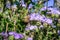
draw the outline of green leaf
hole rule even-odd
[[[9,36],[9,40],[14,40],[14,36]]]

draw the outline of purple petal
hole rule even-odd
[[[0,34],[4,37],[8,37],[8,33],[4,32],[3,32]]]
[[[21,36],[17,33],[15,33],[14,36],[15,39],[19,39],[20,37]]]
[[[31,4],[30,3],[28,9],[32,8],[34,6]]]
[[[23,34],[19,34],[20,38],[24,38],[24,35]]]
[[[27,40],[33,40],[33,38],[29,37],[28,36]]]
[[[9,32],[9,35],[14,35],[15,32]]]

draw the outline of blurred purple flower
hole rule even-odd
[[[31,15],[30,13],[30,20],[35,20],[39,21],[42,17],[40,19],[40,14],[36,13],[32,13]]]
[[[47,9],[47,8],[48,7],[44,7],[39,10],[44,11]]]
[[[16,39],[20,39],[20,35],[18,33],[14,33],[14,38]]]
[[[13,35],[15,39],[20,39],[24,37],[24,35],[23,34],[19,34],[15,32],[9,32],[9,35]]]
[[[32,25],[28,28],[31,30],[36,29],[38,27],[36,25]]]
[[[31,13],[30,16],[30,20],[34,20],[35,18],[36,13],[35,15],[35,13]]]
[[[8,37],[8,33],[4,32],[3,32],[0,34],[4,37]]]
[[[48,22],[46,23],[51,24],[52,23],[52,19],[50,19],[46,17],[43,15],[41,17],[41,15],[37,13],[32,13],[34,14],[30,14],[30,20],[35,20],[43,22]]]
[[[56,14],[60,15],[60,14],[59,10],[57,10],[53,11],[57,13]]]
[[[45,16],[42,21],[43,22],[45,22],[47,19]]]
[[[27,40],[33,40],[33,38],[32,37],[28,37]]]
[[[17,8],[17,5],[15,4],[11,6],[14,8]]]
[[[19,34],[20,38],[24,38],[24,35],[23,34]]]
[[[46,21],[49,25],[50,23],[51,25],[52,21],[51,19],[47,19]]]
[[[32,8],[34,6],[31,4],[29,4],[28,9]]]
[[[52,14],[52,12],[47,12],[47,14]]]
[[[24,0],[21,0],[21,4],[24,4]]]
[[[7,0],[6,7],[10,9],[11,5],[12,4],[8,1]]]
[[[50,7],[48,8],[46,9],[48,10],[53,10],[55,9]]]
[[[43,17],[41,15],[39,19],[41,22],[43,19]]]
[[[26,4],[22,4],[22,7],[26,8]]]
[[[14,33],[14,38],[16,39],[20,39],[24,37],[24,35],[22,34]]]
[[[29,30],[28,26],[27,28],[26,26],[25,30]]]
[[[9,35],[14,35],[15,32],[9,32]]]
[[[57,31],[58,35],[60,35],[60,30]]]
[[[51,10],[51,13],[56,14],[60,14],[59,10],[58,10],[55,8],[48,8],[48,10]]]
[[[37,28],[37,26],[35,25],[32,25],[28,26],[24,29],[27,30],[32,30]]]
[[[35,18],[35,20],[39,21],[40,20],[39,17],[40,19],[40,14],[36,13]]]
[[[32,2],[37,4],[39,0],[31,0]]]

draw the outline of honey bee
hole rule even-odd
[[[24,17],[23,21],[26,23],[30,22],[29,21],[30,16],[28,15]]]

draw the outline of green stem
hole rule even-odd
[[[16,19],[14,22],[14,33],[16,30],[16,26],[15,28],[16,24]]]
[[[6,33],[8,30],[8,22],[6,25]]]

